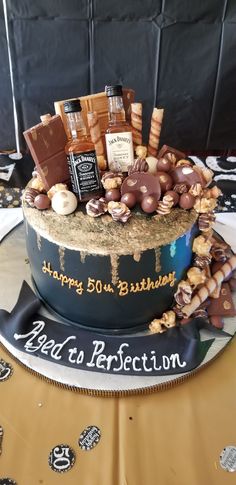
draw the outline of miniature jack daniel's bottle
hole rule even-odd
[[[132,134],[132,129],[125,119],[125,113],[122,94],[122,85],[105,86],[106,94],[108,98],[108,109],[109,121],[105,136],[107,154],[107,158],[109,169],[115,172],[121,171],[122,172],[128,172],[128,167],[133,164],[134,156]]]
[[[102,194],[102,188],[97,161],[94,144],[88,139],[85,126],[81,114],[81,106],[79,98],[78,100],[65,101],[64,106],[64,110],[67,115],[68,126],[70,130],[72,138],[66,145],[65,150],[66,151],[73,192],[76,194],[80,201],[87,201],[93,198],[99,198]]]

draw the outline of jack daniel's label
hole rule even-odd
[[[110,170],[115,171],[128,172],[128,166],[133,164],[134,158],[133,152],[133,148],[132,133],[130,132],[122,132],[118,133],[113,133],[104,135],[106,139],[107,159]]]
[[[75,153],[71,153],[67,156],[67,160],[69,165],[69,170],[71,178],[73,192],[78,195],[80,200],[86,199],[86,196],[94,192],[98,192],[101,188],[100,178],[98,170],[96,155],[95,151],[91,151],[77,154]]]

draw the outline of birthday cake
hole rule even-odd
[[[88,113],[88,125],[90,129],[90,141],[94,142],[97,159],[95,168],[91,169],[94,162],[92,145],[75,146],[77,138],[68,143],[61,117],[47,115],[42,118],[42,122],[24,133],[36,165],[36,170],[24,193],[23,204],[26,232],[26,241],[32,276],[36,291],[45,304],[69,323],[104,332],[130,332],[149,328],[154,332],[162,332],[182,321],[191,313],[195,315],[201,302],[190,312],[185,312],[185,307],[211,276],[210,267],[212,261],[223,263],[231,256],[227,252],[227,246],[214,239],[212,229],[215,219],[214,212],[220,192],[216,186],[212,186],[212,174],[210,170],[197,167],[180,151],[165,145],[158,151],[163,110],[155,108],[152,116],[148,147],[142,145],[140,103],[131,103],[131,130],[134,144],[133,159],[124,167],[125,144],[130,143],[129,125],[120,123],[115,133],[108,135],[108,144],[120,147],[123,152],[116,165],[113,157],[107,167],[110,147],[103,151],[102,137],[96,113]],[[73,115],[81,109],[78,100],[65,102],[65,112]],[[86,183],[80,174],[90,170]],[[71,116],[71,133],[76,119]],[[111,97],[120,93],[117,86]],[[202,316],[205,311],[204,306],[200,311]],[[122,129],[123,135],[116,132]]]

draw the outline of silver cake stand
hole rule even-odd
[[[208,351],[201,365],[192,371],[187,373],[165,376],[130,376],[107,374],[96,372],[85,371],[68,367],[47,361],[39,357],[27,354],[16,349],[0,335],[0,342],[11,355],[15,359],[34,374],[42,377],[59,385],[67,386],[74,390],[88,394],[109,396],[114,395],[127,395],[140,393],[145,394],[171,387],[191,377],[211,363],[221,352],[225,350],[236,330],[236,318],[226,318],[224,330],[232,336],[230,337],[217,337]],[[23,223],[15,229],[4,239],[0,245],[0,279],[1,283],[0,298],[0,307],[10,312],[15,305],[24,279],[33,289],[29,264],[25,244],[25,237]],[[53,315],[49,313],[47,309],[42,307],[41,314],[46,317],[54,319]],[[207,331],[201,331],[201,340],[213,338]]]

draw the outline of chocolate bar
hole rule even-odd
[[[47,191],[54,185],[58,183],[68,183],[70,178],[67,160],[65,152],[65,146],[67,142],[67,138],[62,121],[59,115],[50,116],[45,114],[42,118],[42,122],[25,131],[23,133],[31,154],[36,166],[39,175]]]
[[[169,153],[174,155],[176,159],[175,162],[180,161],[178,160],[185,159],[187,154],[167,145],[163,145],[159,152],[157,157],[158,159],[163,158]]]
[[[216,299],[210,298],[211,303],[208,307],[207,311],[209,316],[222,316],[220,317],[227,316],[235,316],[236,314],[236,313],[230,289],[229,284],[224,282],[221,287],[219,298]]]

